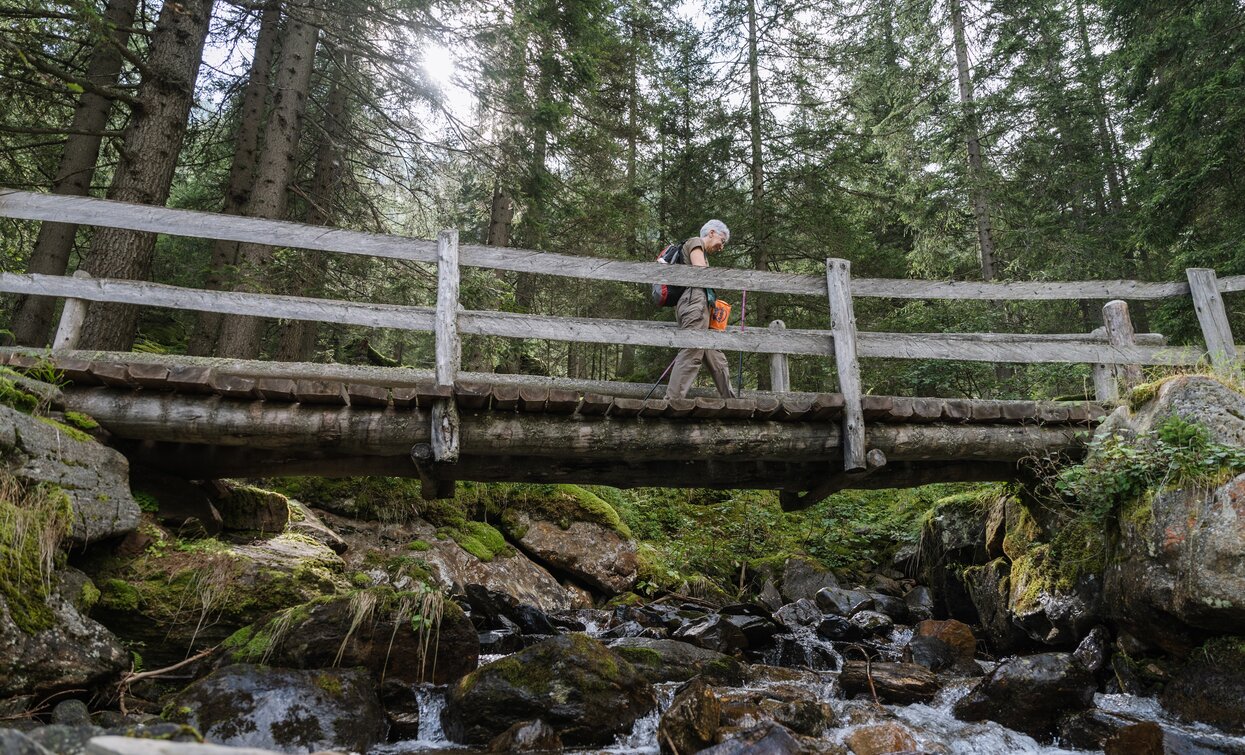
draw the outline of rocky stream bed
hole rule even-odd
[[[803,556],[764,561],[743,572],[734,595],[701,584],[637,595],[645,553],[608,503],[584,488],[556,485],[482,493],[451,503],[413,500],[401,480],[335,487],[288,481],[278,493],[238,481],[186,481],[128,467],[100,429],[62,409],[54,388],[9,375],[8,389],[33,398],[28,406],[1,406],[5,473],[0,509],[0,753],[19,755],[147,755],[344,752],[384,755],[435,751],[681,753],[1245,753],[1245,470],[1185,484],[1165,483],[1092,523],[1043,508],[1015,490],[946,498],[928,514],[919,543],[897,552],[894,562],[832,572]],[[1214,441],[1198,453],[1245,447],[1245,397],[1213,381],[1180,378],[1112,417],[1106,431],[1145,441],[1166,416],[1199,423]]]

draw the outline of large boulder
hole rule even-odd
[[[1155,430],[1171,417],[1176,416],[1204,427],[1209,433],[1212,441],[1228,445],[1245,447],[1245,396],[1213,378],[1196,375],[1182,375],[1137,388],[1129,398],[1130,406],[1121,407],[1101,424],[1097,434],[1115,434],[1126,435],[1148,433]]]
[[[291,533],[238,545],[210,538],[183,543],[167,531],[152,524],[144,524],[136,558],[127,559],[114,556],[89,565],[101,593],[94,617],[123,639],[145,643],[144,656],[156,663],[180,661],[191,646],[216,644],[243,627],[253,623],[273,612],[347,589],[344,562],[329,548],[308,538]]]
[[[1093,700],[1096,684],[1092,674],[1070,653],[1054,652],[1009,659],[1000,664],[954,705],[954,713],[957,718],[967,721],[991,720],[1035,737],[1046,737],[1053,731],[1061,715],[1087,708]]]
[[[934,613],[977,624],[977,614],[962,577],[965,567],[986,562],[989,558],[985,547],[986,525],[993,497],[986,497],[978,492],[945,497],[938,501],[922,529],[917,574],[918,580],[932,590],[934,601]]]
[[[721,702],[717,695],[701,678],[695,678],[680,688],[669,707],[661,717],[657,732],[660,751],[663,755],[678,755],[697,752],[715,744],[721,717]]]
[[[173,532],[183,536],[194,534],[202,536],[217,536],[222,530],[222,517],[203,488],[185,479],[135,467],[131,476],[131,489],[143,508],[153,512],[159,522]]]
[[[1237,632],[1245,621],[1245,474],[1208,492],[1198,486],[1155,492],[1147,509],[1121,518],[1119,541],[1105,571],[1105,601],[1107,615],[1139,638],[1175,653],[1189,650],[1199,634]]]
[[[1011,606],[1011,563],[1005,558],[998,558],[984,565],[965,569],[965,582],[978,613],[989,644],[997,656],[1010,654],[1029,644],[1026,636],[1013,622]]]
[[[516,723],[539,719],[553,727],[566,745],[607,745],[619,734],[628,731],[636,719],[650,711],[657,704],[651,684],[623,657],[598,642],[578,633],[551,639],[479,668],[450,689],[442,719],[450,739],[467,744],[485,744]]]
[[[365,671],[350,669],[291,670],[239,664],[225,667],[190,685],[174,698],[168,709],[171,718],[195,727],[210,741],[229,746],[266,748],[288,753],[307,753],[331,749],[364,752],[385,739],[386,727],[384,713],[375,690],[374,680]]]
[[[725,684],[738,684],[742,679],[744,668],[740,662],[722,653],[677,640],[630,637],[615,640],[609,643],[609,647],[630,662],[637,672],[653,683],[664,682],[684,682],[698,675]]]
[[[26,413],[0,403],[0,469],[27,484],[46,483],[58,488],[67,496],[70,512],[68,536],[76,544],[85,544],[127,533],[137,526],[141,511],[130,490],[128,461],[120,453],[101,444],[81,430],[49,418]],[[7,378],[0,377],[3,385],[14,386]]]
[[[524,551],[556,571],[568,574],[611,595],[627,592],[636,582],[638,565],[635,543],[609,504],[582,487],[557,484],[537,504],[528,499],[507,507],[502,514],[502,527],[507,536]]]
[[[1159,698],[1164,707],[1183,720],[1207,723],[1237,735],[1245,734],[1245,639],[1238,637],[1225,637],[1211,641],[1198,651],[1191,654],[1190,658],[1163,689]]]
[[[786,560],[783,565],[780,592],[783,598],[789,603],[805,600],[813,600],[821,589],[840,587],[835,574],[806,558],[794,557]]]
[[[241,629],[226,640],[223,647],[228,662],[259,663],[291,668],[312,669],[334,666],[364,667],[376,678],[412,684],[422,682],[449,684],[476,668],[479,654],[479,640],[474,626],[457,604],[430,592],[399,592],[385,586],[297,606],[280,612],[262,622]]]
[[[46,577],[52,588],[47,590],[43,577],[36,571],[17,573],[13,563],[8,562],[10,542],[0,542],[0,611],[0,699],[21,694],[45,696],[52,692],[69,689],[89,689],[116,676],[130,665],[130,655],[107,629],[84,615],[97,592],[86,576],[70,568]],[[15,594],[9,588],[23,591]]]

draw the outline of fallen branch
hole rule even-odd
[[[118,683],[119,710],[124,715],[128,714],[125,702],[125,697],[129,688],[134,682],[144,679],[160,676],[182,668],[206,657],[214,652],[218,646],[214,646],[175,664],[159,669],[142,672],[127,672]]]

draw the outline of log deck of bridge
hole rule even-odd
[[[452,387],[438,385],[432,373],[410,369],[256,362],[138,354],[67,352],[49,356],[28,350],[4,349],[0,361],[18,370],[58,369],[64,377],[66,407],[89,414],[105,427],[133,462],[196,477],[377,474],[418,477],[433,485],[451,480],[597,483],[623,487],[654,486],[780,489],[791,507],[799,507],[793,492],[825,486],[827,467],[842,458],[843,397],[836,393],[750,394],[736,400],[702,396],[686,399],[642,398],[650,386],[519,376],[462,374]],[[897,487],[930,482],[1014,479],[1024,458],[1080,454],[1087,431],[1105,415],[1098,403],[973,400],[864,396],[868,448],[883,452],[887,463],[874,474],[841,477],[829,487]],[[431,414],[438,401],[454,402],[460,421],[460,458],[455,464],[420,464],[411,451],[431,442]]]

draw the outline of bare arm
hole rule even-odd
[[[707,261],[704,250],[702,246],[698,246],[689,251],[689,258],[691,266],[708,267]]]

